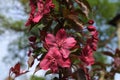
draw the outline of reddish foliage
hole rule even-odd
[[[17,77],[28,72],[29,71],[20,71],[20,65],[19,61],[16,65],[15,63],[15,66],[10,68],[10,72],[8,73],[12,73],[11,72],[15,74],[15,77]]]

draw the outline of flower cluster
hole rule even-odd
[[[89,23],[90,25],[87,27],[88,31],[90,31],[91,36],[92,37],[87,40],[87,44],[85,46],[82,50],[81,53],[80,58],[84,63],[88,65],[92,65],[94,63],[93,52],[94,50],[95,52],[97,48],[98,38],[98,33],[96,29],[92,24],[91,26],[91,23]],[[93,25],[93,21],[92,23]]]
[[[42,0],[30,0],[30,5],[31,9],[30,16],[27,22],[26,21],[26,26],[28,26],[34,23],[38,23],[42,18],[43,16],[49,13],[51,8],[54,8],[54,3],[53,5],[52,0],[45,0],[45,2]],[[37,10],[36,11],[36,9],[37,9]]]
[[[94,64],[93,51],[96,51],[97,47],[98,37],[98,33],[96,29],[93,25],[94,22],[91,20],[88,22],[89,26],[88,25],[87,29],[90,33],[90,38],[87,38],[86,42],[81,39],[84,36],[86,40],[86,36],[83,35],[85,34],[82,34],[84,25],[84,23],[82,20],[78,20],[82,18],[77,14],[79,14],[76,9],[73,5],[75,3],[79,4],[80,7],[80,11],[86,15],[85,18],[89,14],[85,13],[88,11],[86,8],[87,8],[86,1],[80,1],[80,2],[76,0],[54,0],[54,2],[51,0],[30,0],[30,7],[31,9],[29,18],[27,22],[26,21],[26,26],[32,25],[30,27],[37,26],[39,27],[35,27],[40,31],[40,35],[38,34],[32,34],[34,35],[28,38],[30,43],[29,45],[30,47],[28,54],[29,59],[28,60],[28,67],[32,67],[34,63],[35,60],[38,60],[39,62],[35,69],[35,72],[41,69],[51,71],[50,72],[49,74],[53,73],[58,73],[59,75],[59,80],[65,80],[69,78],[73,78],[76,80],[83,80],[86,78],[86,80],[90,80],[90,78],[86,66]],[[15,77],[16,77],[23,74],[27,72],[21,72],[20,69],[20,64],[17,64],[13,67],[12,67],[10,71],[16,75]],[[73,67],[73,66],[77,66],[79,65],[78,69],[77,67],[77,77],[74,77],[74,73],[76,73],[72,71]],[[81,44],[85,45],[83,46],[85,47],[80,48]],[[54,4],[55,4],[58,7],[54,8]],[[82,9],[81,8],[85,8],[85,9],[84,11],[81,11]],[[40,22],[41,20],[41,25],[39,26]],[[82,75],[85,78],[83,79]],[[69,32],[69,36],[68,34],[67,32]],[[78,76],[79,73],[80,76]],[[76,27],[71,27],[74,26]],[[84,63],[86,64],[81,64]],[[80,72],[82,71],[83,73]],[[39,35],[39,39],[38,37]]]
[[[64,67],[70,67],[70,63],[69,56],[71,47],[72,49],[76,44],[76,40],[72,37],[67,37],[67,35],[64,29],[61,29],[57,32],[56,36],[55,36],[51,34],[47,34],[47,36],[45,38],[45,44],[44,42],[45,47],[48,51],[48,52],[45,57],[40,63],[40,67],[43,69],[49,69],[49,68],[54,72],[58,71],[58,67],[66,68]]]

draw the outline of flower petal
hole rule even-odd
[[[66,39],[65,40],[62,46],[67,49],[70,49],[76,45],[76,40],[74,38],[70,37]]]
[[[53,5],[52,0],[46,0],[45,5],[44,14],[46,14],[50,12],[50,8],[54,8],[54,3]]]
[[[43,16],[42,12],[41,15],[39,12],[34,16],[33,21],[34,22],[36,23],[40,21]]]
[[[41,68],[45,70],[49,69],[50,64],[51,64],[48,59],[44,58],[40,63],[39,67],[40,65],[40,69]]]
[[[87,28],[90,32],[95,31],[96,31],[96,30],[95,26],[90,25],[90,26],[87,27]]]
[[[59,66],[64,67],[70,67],[70,61],[67,57],[67,59],[64,59],[58,49],[59,48],[53,47],[55,48],[51,48],[50,51],[51,55],[56,59],[56,61],[53,66],[51,67],[55,66],[55,64],[56,64],[57,68],[59,63]],[[57,62],[57,63],[56,63],[56,62]]]
[[[64,29],[60,29],[57,33],[56,35],[56,39],[58,42],[67,38],[67,35]]]
[[[40,0],[37,2],[38,12],[43,13],[44,7],[44,5],[43,0]]]
[[[31,8],[30,15],[28,20],[25,25],[25,26],[29,26],[29,25],[33,24],[33,21],[32,21],[34,17],[34,13],[36,12],[36,8],[37,8],[36,4],[34,0],[30,0],[30,4],[29,4]]]
[[[50,48],[44,59],[40,62],[40,68],[44,69],[45,70],[49,69],[49,68],[54,72],[56,72],[58,69],[58,63],[60,62],[57,62],[57,59],[61,59],[62,57],[62,56],[58,50],[57,48],[53,47],[54,48]]]
[[[93,56],[80,56],[80,58],[86,65],[90,65],[94,64],[94,60]]]
[[[62,57],[61,53],[59,51],[56,47],[52,48],[51,50],[53,54],[52,54],[55,59],[61,59]]]
[[[63,58],[68,58],[68,57],[70,53],[70,51],[66,49],[62,48],[61,47],[60,52],[63,56]]]
[[[33,22],[37,22],[36,23],[40,21],[44,14],[43,12],[44,8],[44,4],[42,0],[39,0],[37,3],[38,10],[35,14],[34,12],[35,15],[33,19]]]
[[[30,16],[28,20],[25,24],[25,26],[28,26],[32,24],[33,23],[32,18],[33,20],[33,17],[30,13]]]
[[[57,46],[56,41],[54,35],[50,34],[47,34],[46,38],[45,36],[45,41],[46,45],[50,48],[50,47],[54,47]]]
[[[55,63],[54,63],[50,65],[50,69],[51,69],[53,73],[58,71],[58,66],[56,61]]]
[[[68,67],[69,68],[71,64],[70,59],[66,58],[68,59],[60,59],[58,60],[59,64],[59,66],[64,67],[62,68]]]

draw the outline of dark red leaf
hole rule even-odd
[[[101,53],[104,53],[102,54],[109,56],[114,57],[113,53],[108,51],[105,51]]]
[[[11,67],[10,72],[13,72],[17,77],[20,73],[20,63],[19,62],[13,67]]]
[[[15,77],[17,77],[28,72],[29,71],[20,71],[20,63],[18,62],[15,66],[10,68],[9,77],[10,77],[11,72],[15,74]]]
[[[27,54],[29,57],[31,55],[32,51],[33,50],[29,50]]]
[[[20,71],[20,63],[18,62],[14,67],[14,69]]]

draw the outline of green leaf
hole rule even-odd
[[[42,53],[46,53],[47,51],[45,48],[41,48],[41,51]]]
[[[52,73],[51,69],[50,71],[49,69],[45,74],[45,76]]]
[[[41,30],[46,26],[43,24],[39,24],[37,27]]]
[[[78,49],[79,48],[72,50],[71,53],[73,53],[77,51]]]
[[[82,37],[81,33],[77,32],[78,33],[74,33],[79,37]]]
[[[54,7],[55,11],[59,11],[59,4],[57,0],[53,0],[54,5],[55,3],[55,9]]]
[[[40,77],[33,75],[35,76],[31,76],[30,80],[45,80],[45,78],[44,77]]]

